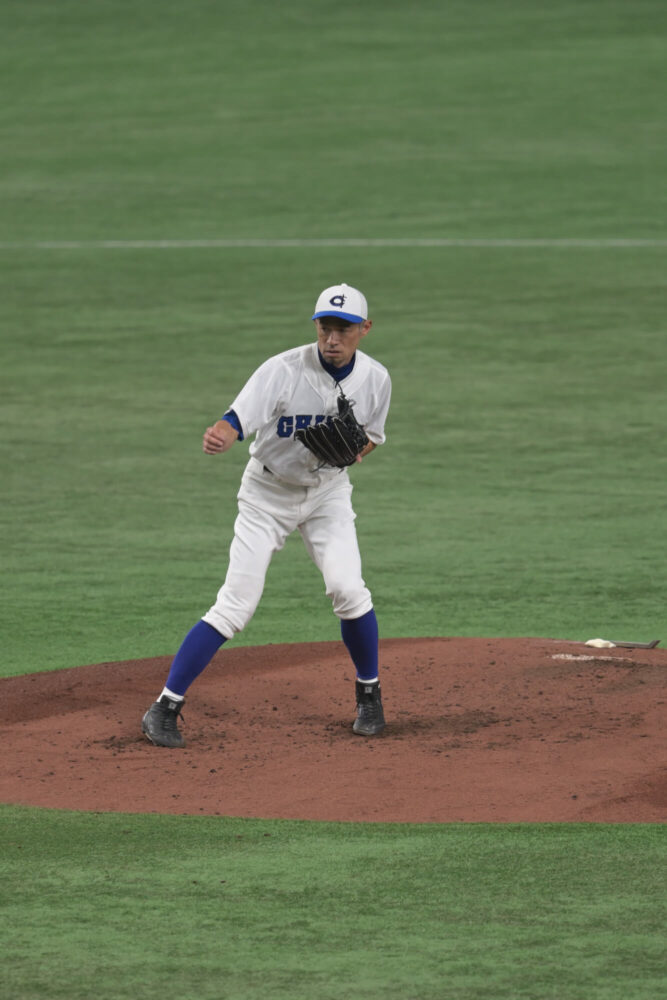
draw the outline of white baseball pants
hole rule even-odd
[[[295,486],[280,481],[252,457],[243,475],[238,496],[238,512],[226,579],[218,593],[216,602],[202,618],[228,639],[243,629],[255,612],[264,588],[266,574],[274,553],[283,547],[288,536],[298,528],[311,557],[323,576],[327,596],[332,600],[334,613],[341,619],[356,619],[372,609],[372,597],[361,576],[361,561],[351,500],[352,486],[347,475],[342,473],[320,486],[307,487]]]

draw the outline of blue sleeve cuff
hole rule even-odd
[[[232,408],[223,415],[221,419],[227,421],[238,433],[238,440],[243,441],[244,437],[241,424],[237,415]]]

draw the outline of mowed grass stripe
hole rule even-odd
[[[222,238],[218,239],[96,240],[85,241],[71,240],[56,240],[32,242],[0,242],[0,250],[133,249],[179,249],[294,248],[383,248],[387,247],[406,248],[464,248],[469,247],[497,249],[551,248],[594,249],[667,248],[667,239],[590,239],[568,238],[559,239],[545,238],[401,238],[301,239],[297,238],[281,239],[262,238],[254,239]]]

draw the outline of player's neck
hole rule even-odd
[[[326,372],[329,374],[338,382],[347,377],[352,371],[354,367],[356,358],[356,351],[355,353],[347,364],[338,368],[326,361],[318,348],[318,355],[320,363]]]

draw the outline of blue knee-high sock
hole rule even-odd
[[[358,619],[341,620],[341,632],[342,638],[354,663],[359,680],[370,681],[377,679],[378,675],[378,625],[374,610],[372,609]]]
[[[215,653],[226,640],[218,631],[206,622],[200,620],[189,632],[186,636],[172,663],[165,687],[166,686],[173,694],[184,695],[187,689],[208,664]]]

